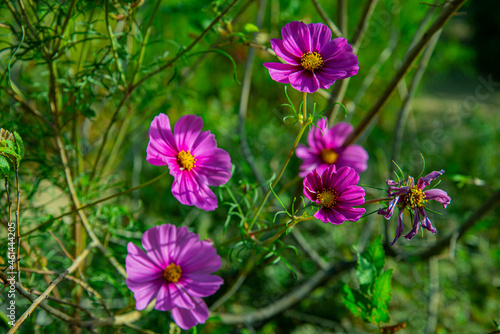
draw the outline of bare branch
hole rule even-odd
[[[458,0],[449,2],[448,4],[443,10],[441,14],[431,26],[413,49],[409,53],[406,59],[384,91],[381,96],[363,119],[347,139],[343,146],[347,146],[355,142],[359,137],[368,127],[374,119],[378,116],[394,93],[398,84],[406,75],[412,66],[418,56],[419,56],[430,40],[447,22],[459,8],[463,5],[466,0]]]

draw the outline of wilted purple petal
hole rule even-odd
[[[422,190],[423,189],[427,186],[430,185],[430,181],[431,182],[443,174],[444,174],[445,171],[443,170],[439,171],[434,171],[424,177],[419,178],[417,184],[418,188]]]
[[[434,200],[442,204],[445,209],[447,206],[451,201],[451,199],[446,192],[440,189],[431,189],[424,192],[426,196],[425,199],[428,200]]]

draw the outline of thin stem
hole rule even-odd
[[[385,197],[387,198],[383,198],[368,200],[366,200],[364,204],[369,204],[378,203],[386,201],[389,201],[393,199],[394,198],[389,197]]]
[[[45,222],[38,226],[23,234],[24,237],[36,231],[37,230],[46,226],[54,221],[78,211],[85,209],[100,203],[125,194],[129,193],[147,186],[157,181],[170,172],[168,170],[156,177],[140,185],[121,192],[117,193],[95,201],[79,207],[72,210],[64,213]]]
[[[346,0],[337,0],[337,19],[340,29],[341,32],[343,36],[348,36],[347,29],[347,23],[348,25],[347,18],[347,4]]]
[[[352,38],[353,52],[356,53],[359,49],[359,47],[364,36],[369,22],[371,17],[378,2],[378,0],[369,0],[366,4],[361,18],[356,28],[354,37]]]
[[[60,38],[57,38],[54,43],[54,46],[52,52],[52,56],[54,56],[58,51],[61,39],[64,38],[64,35],[73,11],[75,5],[77,1],[78,0],[72,0],[70,4],[63,23],[61,27],[61,31],[59,33]]]
[[[21,238],[20,231],[20,221],[19,217],[20,205],[20,197],[21,193],[19,185],[19,181],[18,168],[16,163],[15,165],[16,184],[17,192],[17,199],[15,215],[16,223],[16,243],[17,245],[16,250],[17,254],[16,261],[17,281],[20,282],[20,272],[19,268],[20,254],[20,242]]]
[[[127,274],[123,267],[109,251],[106,247],[105,248],[93,231],[91,227],[87,217],[82,210],[76,210],[84,227],[93,242],[97,244],[97,247],[115,268],[123,278],[127,279]],[[72,201],[74,205],[77,209],[82,208],[75,188],[73,182],[70,169],[68,165],[68,161],[60,135],[56,132],[56,140],[59,150],[61,160],[63,164],[64,173],[66,178],[66,182],[71,196]]]
[[[201,34],[186,48],[181,51],[173,58],[167,63],[156,70],[148,74],[139,80],[137,83],[129,85],[124,96],[120,102],[116,110],[113,115],[109,124],[104,134],[92,171],[90,175],[89,182],[92,181],[95,176],[104,148],[106,144],[109,133],[112,126],[116,120],[119,113],[121,109],[126,102],[130,97],[132,93],[136,88],[149,79],[153,76],[173,65],[172,64],[176,61],[183,56],[195,46],[211,29],[231,8],[235,5],[238,0],[234,0],[225,10],[221,12]]]
[[[258,217],[261,213],[266,202],[268,198],[271,193],[271,189],[275,187],[280,180],[301,138],[307,127],[312,123],[312,119],[307,119],[306,102],[306,93],[304,93],[303,115],[304,119],[301,124],[301,127],[292,147],[288,154],[288,155],[282,167],[274,181],[272,183],[270,187],[267,191],[261,203],[253,217],[249,225],[248,230],[250,230],[253,226]]]
[[[307,94],[305,91],[303,94],[303,121],[304,123],[307,119]]]
[[[91,242],[86,248],[73,262],[71,266],[62,273],[52,282],[42,294],[38,297],[15,323],[11,328],[7,334],[11,334],[15,332],[19,327],[31,314],[38,305],[49,296],[50,292],[56,287],[56,285],[62,281],[66,275],[70,274],[77,269],[79,265],[83,262],[90,253],[91,249],[97,246],[97,243]]]

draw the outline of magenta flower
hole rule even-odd
[[[128,243],[128,254],[126,258],[127,286],[134,294],[137,310],[144,310],[152,300],[156,298],[155,309],[161,311],[167,311],[171,310],[173,319],[178,326],[184,329],[188,329],[200,323],[205,323],[209,315],[209,310],[201,297],[206,297],[215,293],[223,282],[222,278],[210,274],[220,269],[221,265],[221,260],[213,246],[208,241],[200,241],[198,235],[188,231],[187,227],[178,227],[166,224],[148,229],[142,237],[142,245],[147,253],[131,242]]]
[[[268,69],[272,79],[281,83],[290,83],[293,88],[302,92],[311,93],[316,92],[319,88],[328,89],[337,79],[344,79],[357,74],[359,67],[357,57],[353,54],[351,45],[348,44],[345,38],[339,38],[331,39],[332,35],[331,30],[325,25],[321,23],[312,23],[307,25],[302,22],[293,21],[282,28],[282,34],[283,40],[277,39],[271,39],[271,45],[276,55],[284,60],[287,64],[270,62],[262,64]]]
[[[420,225],[435,234],[437,231],[432,225],[430,220],[427,215],[423,204],[429,200],[433,200],[443,204],[444,209],[450,203],[451,199],[446,192],[440,189],[432,189],[423,191],[426,186],[430,185],[430,182],[434,180],[443,174],[444,170],[433,172],[424,177],[420,177],[415,185],[413,177],[409,177],[401,182],[397,182],[392,180],[386,180],[389,187],[388,192],[389,196],[394,198],[389,203],[388,207],[384,209],[379,209],[378,214],[383,215],[388,221],[392,216],[397,205],[399,209],[398,223],[395,238],[391,244],[392,246],[403,233],[403,225],[402,221],[405,208],[414,214],[413,229],[404,237],[410,241],[419,231]]]
[[[348,166],[352,168],[359,173],[364,172],[367,168],[368,153],[360,145],[351,145],[343,147],[344,142],[353,130],[352,125],[342,122],[337,124],[328,130],[328,123],[324,119],[320,119],[316,127],[313,125],[308,135],[308,141],[309,147],[299,144],[296,150],[296,155],[304,161],[300,167],[300,176],[304,177],[317,167],[318,173],[322,173],[326,168],[333,164],[338,168]]]
[[[367,211],[362,208],[352,208],[364,203],[364,199],[365,193],[364,189],[357,185],[359,181],[359,176],[356,171],[349,167],[342,167],[336,170],[335,165],[330,165],[320,176],[317,168],[306,176],[303,182],[305,196],[318,205],[323,207],[319,211],[315,213],[314,217],[326,223],[341,224],[346,220],[351,221],[357,221]]]
[[[147,149],[147,160],[150,164],[158,166],[168,165],[170,173],[175,178],[172,188],[172,194],[184,205],[194,205],[206,211],[214,210],[217,206],[217,198],[209,186],[219,186],[225,184],[231,176],[231,160],[229,155],[225,150],[218,148],[215,136],[208,131],[201,131],[203,124],[201,117],[190,115],[182,116],[175,125],[173,136],[168,115],[160,114],[153,119],[149,131],[150,140]]]

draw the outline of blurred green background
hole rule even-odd
[[[286,101],[283,85],[272,81],[262,62],[277,61],[266,49],[270,38],[281,38],[281,27],[291,21],[322,22],[311,1],[267,0],[265,5],[263,25],[255,37],[247,23],[255,24],[259,1],[240,1],[197,45],[193,52],[217,48],[229,54],[237,66],[234,74],[231,59],[217,52],[185,56],[168,69],[147,80],[131,95],[109,137],[121,139],[111,161],[104,155],[105,165],[100,180],[88,185],[88,175],[103,133],[123,94],[116,66],[109,54],[102,1],[80,1],[70,31],[81,31],[91,22],[95,34],[80,60],[81,44],[68,48],[59,60],[58,82],[63,92],[77,91],[61,119],[68,121],[64,133],[68,147],[80,153],[70,158],[79,190],[84,204],[142,183],[163,173],[166,167],[151,166],[145,161],[149,126],[154,116],[165,112],[173,121],[186,114],[202,115],[205,129],[215,134],[219,146],[230,153],[235,171],[228,185],[240,195],[260,186],[241,153],[238,114],[242,86],[233,77],[242,80],[252,37],[257,45],[250,88],[251,92],[244,126],[250,150],[261,175],[267,180],[278,171],[296,136],[298,126],[282,120],[291,110],[279,106]],[[425,156],[426,172],[445,169],[440,187],[453,198],[447,209],[429,205],[444,215],[429,214],[439,233],[418,235],[410,242],[402,238],[395,244],[395,251],[418,252],[451,233],[500,187],[498,178],[500,106],[499,28],[497,1],[468,1],[444,28],[411,104],[411,110],[404,132],[400,156],[396,161],[406,174],[417,176],[422,168],[421,153]],[[498,208],[479,220],[455,246],[429,261],[410,261],[388,256],[386,266],[394,269],[390,324],[406,322],[404,333],[425,333],[431,317],[436,317],[435,333],[487,333],[495,330],[494,320],[500,321],[500,261]],[[217,245],[239,234],[238,221],[233,217],[225,234],[223,229],[230,199],[223,190],[217,211],[209,213],[179,204],[169,192],[174,178],[167,176],[150,186],[88,210],[92,224],[123,264],[128,240],[138,244],[142,231],[162,222],[185,225]],[[377,99],[401,63],[421,23],[432,5],[423,2],[382,0],[377,5],[358,53],[360,72],[351,79],[344,102],[348,110],[347,120],[355,126]],[[23,198],[22,225],[25,231],[70,208],[56,147],[49,129],[24,110],[2,89],[0,127],[21,133],[27,152],[21,169]],[[348,271],[328,281],[289,310],[257,326],[222,326],[211,322],[204,327],[207,333],[377,333],[378,329],[352,316],[342,303],[339,281],[355,286],[354,272]],[[139,77],[155,69],[195,39],[229,1],[163,1],[153,21]],[[298,287],[319,269],[291,236],[284,236],[282,242],[296,246],[299,254],[286,250],[281,254],[294,267],[295,274],[283,263],[258,267],[239,290],[218,312],[245,313],[265,306]],[[354,247],[361,248],[384,232],[387,223],[391,241],[396,227],[396,217],[389,221],[374,214],[358,222],[336,226],[311,220],[298,226],[306,240],[328,263],[354,259]],[[416,64],[372,128],[358,142],[369,152],[368,170],[360,176],[363,184],[384,188],[386,178],[393,178],[391,158],[395,125],[406,91],[417,68]],[[48,71],[35,46],[21,47],[10,76],[21,92],[43,112],[48,112]],[[117,274],[107,271],[107,262],[96,255],[85,273],[90,284],[99,290],[113,311],[133,310],[133,297]],[[119,41],[116,49],[127,77],[133,73],[141,33],[133,28],[148,20],[156,3],[146,0],[136,9],[131,26]],[[50,235],[43,229],[26,238],[38,260],[26,256],[23,265],[37,267],[44,260],[48,268],[63,268],[69,264]],[[277,190],[285,204],[302,193],[302,181],[296,178],[301,161],[294,156]],[[24,323],[22,333],[54,333],[61,323],[40,310]],[[228,286],[233,282],[241,265],[231,248],[218,247],[224,265],[220,273]],[[170,317],[153,309],[135,325],[158,332],[167,332]],[[347,36],[352,38],[365,2],[354,0],[348,2]],[[13,46],[20,41],[2,28],[0,64],[6,70]],[[70,216],[48,227],[71,246]],[[325,94],[315,93],[309,98],[321,111],[328,105]],[[320,2],[326,13],[336,22],[336,1]],[[15,24],[4,4],[0,6],[1,21]],[[369,86],[363,82],[374,66],[381,66]],[[288,88],[291,99],[298,107],[302,95]],[[379,191],[367,189],[367,199],[385,196]],[[32,275],[26,286],[39,286],[40,276]],[[216,295],[206,299],[209,305],[225,291],[225,285]],[[116,8],[127,4],[116,2],[109,11],[116,16]],[[80,148],[70,146],[75,135],[81,142]],[[435,7],[430,23],[440,13],[440,7]],[[10,87],[4,74],[1,88]],[[430,315],[431,300],[438,313]],[[105,59],[102,66],[92,70],[100,59]],[[122,333],[134,333],[132,329],[120,328]],[[379,61],[384,50],[388,53],[383,62]],[[20,309],[28,303],[18,298]],[[123,24],[117,17],[110,25]],[[366,211],[377,210],[377,205],[370,205]],[[7,210],[2,199],[2,216]],[[71,285],[63,281],[61,289]]]

